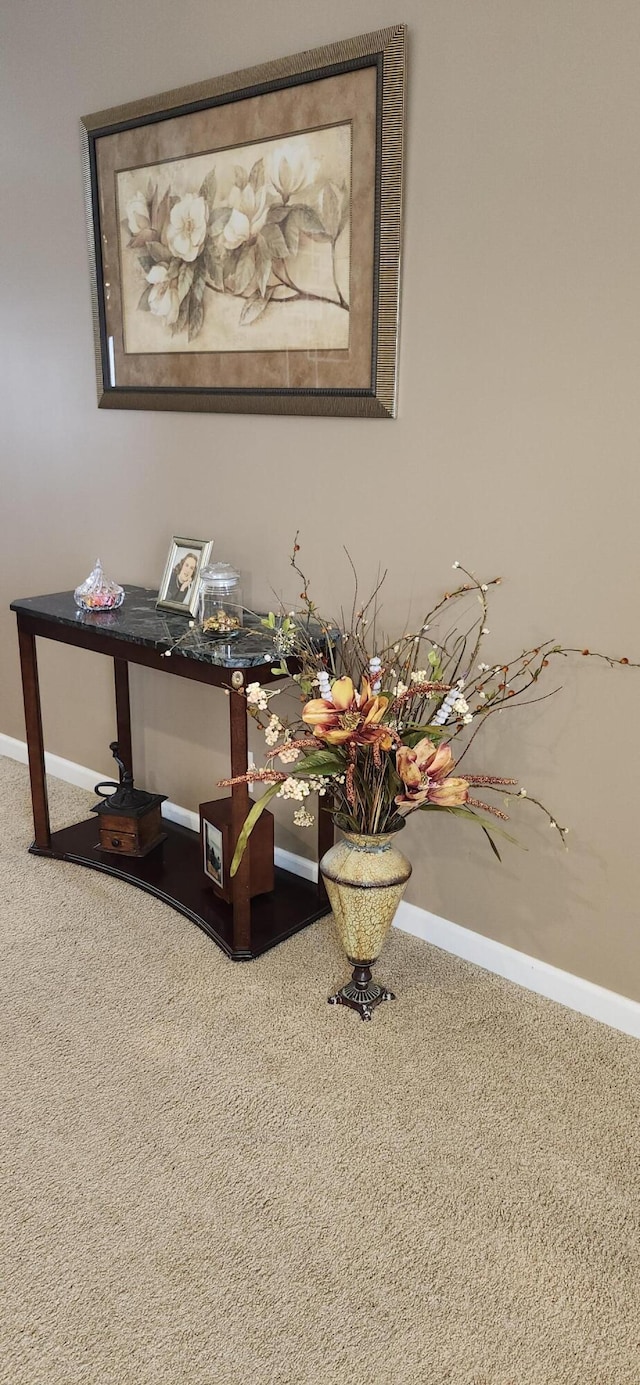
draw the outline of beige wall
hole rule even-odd
[[[632,0],[406,0],[397,8],[382,0],[205,0],[109,0],[27,0],[5,7],[2,96],[2,389],[1,732],[24,736],[10,598],[74,586],[99,553],[115,578],[151,584],[158,580],[171,532],[215,534],[218,553],[248,572],[251,601],[269,603],[271,587],[291,592],[286,553],[298,524],[318,597],[338,605],[349,581],[340,546],[347,542],[364,578],[373,575],[370,554],[382,554],[390,569],[386,610],[403,620],[407,594],[437,591],[450,582],[453,559],[505,578],[491,614],[494,658],[546,636],[639,657],[638,459],[640,426],[640,180],[638,163],[640,7]],[[97,411],[78,132],[81,114],[401,20],[409,25],[409,93],[400,415],[396,423]],[[572,827],[567,855],[526,804],[517,827],[527,852],[508,848],[501,868],[469,828],[421,817],[405,833],[415,869],[409,897],[419,905],[640,1000],[638,813],[640,675],[577,662],[558,700],[494,721],[477,769],[513,771]],[[224,763],[224,725],[215,696],[196,686],[134,669],[138,771],[145,780],[191,808],[208,795]],[[109,667],[97,657],[48,645],[41,654],[47,748],[98,769],[107,768],[112,709]]]

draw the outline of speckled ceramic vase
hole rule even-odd
[[[370,1020],[375,1007],[383,1001],[396,999],[392,992],[372,980],[371,967],[378,958],[411,874],[411,864],[395,845],[396,832],[370,836],[348,833],[322,857],[320,868],[342,945],[354,970],[351,981],[329,998],[329,1003],[344,1005],[357,1011],[363,1020]]]

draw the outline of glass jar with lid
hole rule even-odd
[[[228,637],[238,632],[243,622],[243,598],[240,574],[229,563],[216,563],[204,568],[201,573],[198,610],[200,623],[205,634],[220,637]]]

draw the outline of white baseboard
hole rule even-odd
[[[397,927],[446,951],[547,998],[636,1038],[640,1038],[640,1003],[518,951],[504,944],[456,924],[409,903],[401,902],[394,922]]]
[[[404,901],[398,909],[395,926],[443,950],[515,983],[524,988],[636,1038],[640,1038],[640,1003],[525,954]],[[101,780],[111,778],[112,770],[101,773],[47,752],[44,757],[48,775],[89,791]],[[316,862],[276,847],[275,856],[276,864],[309,880],[317,880],[318,871]],[[198,815],[167,800],[161,808],[167,819],[197,831],[199,827]],[[27,764],[27,747],[25,742],[0,733],[0,754]]]

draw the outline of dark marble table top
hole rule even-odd
[[[156,609],[157,591],[135,586],[125,585],[125,601],[117,610],[85,612],[77,608],[72,591],[33,597],[13,601],[10,608],[17,613],[38,617],[54,624],[90,628],[101,631],[117,640],[148,647],[162,653],[169,649],[183,657],[230,668],[243,668],[271,664],[275,658],[272,638],[260,625],[258,616],[246,615],[242,631],[231,640],[214,638],[204,635],[198,628],[189,629],[190,616]]]

